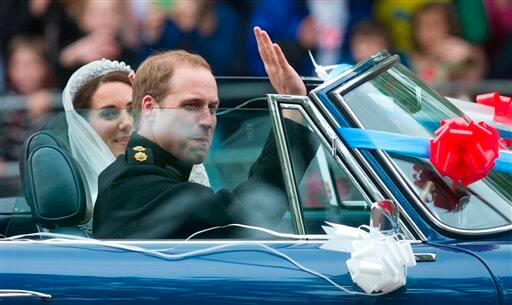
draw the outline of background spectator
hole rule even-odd
[[[53,74],[45,56],[42,39],[17,36],[10,43],[8,50],[8,56],[7,75],[9,96],[3,98],[5,103],[19,103],[23,105],[3,105],[1,123],[0,145],[2,149],[0,158],[6,160],[17,160],[23,141],[31,134],[41,129],[51,116],[53,105],[52,100],[53,96],[51,79]]]
[[[66,81],[74,70],[80,66],[95,60],[103,58],[114,60],[121,60],[131,64],[134,52],[128,47],[128,43],[123,38],[122,23],[125,10],[125,2],[110,0],[99,1],[89,0],[75,2],[74,10],[77,24],[80,31],[80,38],[65,47],[60,54],[59,61],[62,70],[58,72]]]
[[[413,39],[413,29],[412,20],[415,12],[429,2],[428,0],[416,0],[412,1],[408,0],[395,0],[391,1],[374,1],[374,15],[377,21],[388,29],[392,39],[392,44],[399,50],[406,53],[411,52],[414,48]]]
[[[59,56],[62,48],[80,37],[80,32],[72,15],[70,2],[59,1],[55,0],[46,0],[12,1],[2,1],[0,25],[2,29],[0,33],[3,54],[6,54],[9,41],[17,34],[28,36],[32,36],[41,37],[45,49],[48,62],[54,71],[57,71],[59,67]],[[56,80],[58,85],[62,85],[67,81],[57,76]]]
[[[353,30],[350,44],[350,48],[353,61],[352,63],[356,63],[382,50],[389,50],[391,46],[390,38],[385,29],[381,27],[375,22],[369,20],[367,21],[363,21],[355,25]]]
[[[259,26],[266,31],[273,40],[280,45],[288,60],[293,67],[302,75],[311,75],[313,70],[307,51],[316,47],[317,40],[316,35],[317,35],[314,20],[310,15],[306,1],[295,0],[285,1],[261,0],[255,4],[250,18],[248,31],[251,33],[254,26]],[[248,34],[249,43],[247,51],[249,71],[251,75],[265,75],[263,64],[259,56],[255,38]]]
[[[241,23],[236,13],[229,3],[224,1],[220,2],[177,0],[173,2],[167,1],[160,1],[150,7],[146,21],[143,27],[142,43],[138,55],[139,63],[156,50],[184,49],[201,55],[209,62],[215,75],[226,75],[233,71],[236,54],[240,53],[237,48],[242,37]]]
[[[385,28],[373,20],[366,20],[356,23],[352,31],[350,45],[350,52],[349,57],[344,61],[347,63],[354,64],[367,58],[382,50],[386,50],[392,53],[399,53],[401,63],[409,67],[408,57],[403,53],[394,51],[389,34]]]
[[[485,0],[484,2],[489,22],[489,39],[486,46],[490,64],[489,78],[506,79],[510,79],[512,75],[512,1]]]
[[[426,5],[416,12],[413,18],[413,40],[415,44],[415,52],[412,53],[411,60],[412,65],[419,77],[427,83],[433,84],[456,80],[475,81],[481,79],[484,73],[485,63],[485,59],[481,49],[468,43],[458,36],[458,26],[455,12],[451,6],[443,3],[433,3]]]

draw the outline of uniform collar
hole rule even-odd
[[[137,146],[141,146],[147,149],[149,148],[151,150],[153,157],[153,164],[160,167],[165,168],[166,166],[170,166],[178,170],[184,178],[184,179],[188,180],[192,167],[192,163],[182,161],[178,159],[173,155],[155,143],[134,131],[131,136],[128,144],[127,149],[130,149]]]

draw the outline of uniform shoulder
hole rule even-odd
[[[153,165],[154,163],[153,154],[150,148],[139,145],[131,147],[127,147],[126,151],[125,152],[125,160],[127,164],[132,165]]]

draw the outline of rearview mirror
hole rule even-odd
[[[377,229],[381,232],[386,234],[390,234],[397,233],[399,228],[398,223],[399,213],[396,204],[391,200],[385,200],[381,201],[372,203],[371,212],[370,223],[370,227]]]

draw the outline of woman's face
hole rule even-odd
[[[108,82],[100,85],[92,97],[90,106],[91,110],[88,115],[88,121],[116,157],[124,153],[131,133],[133,129],[133,119],[130,111],[131,107],[132,90],[131,86],[121,82]]]

